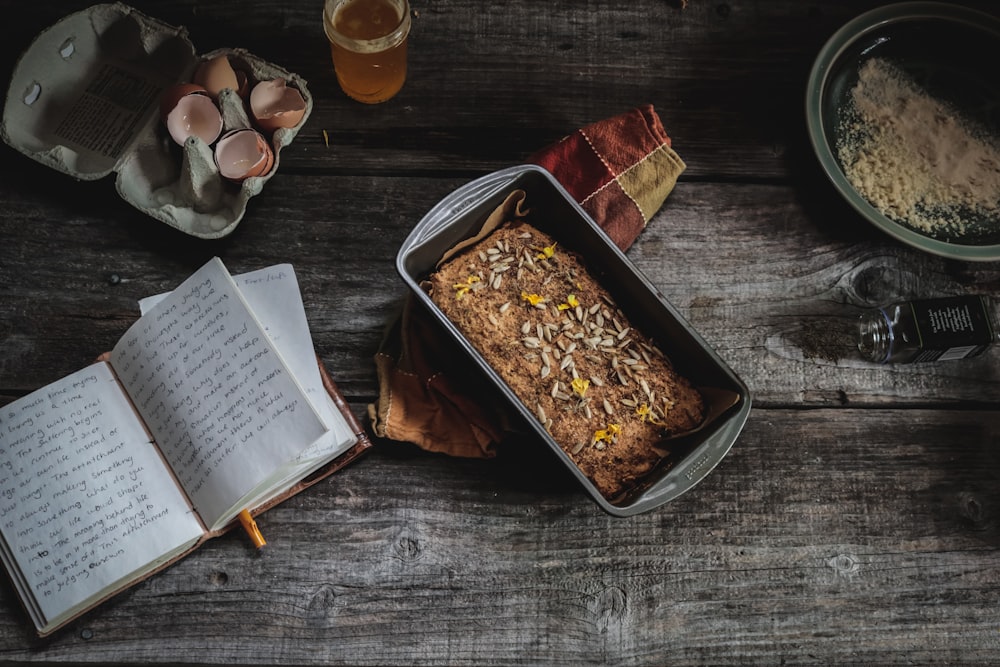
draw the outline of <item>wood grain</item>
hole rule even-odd
[[[753,418],[731,455],[699,487],[659,511],[624,520],[606,516],[575,487],[572,478],[527,442],[511,442],[494,461],[466,461],[425,456],[404,445],[382,443],[374,454],[268,513],[259,522],[270,544],[260,559],[239,535],[228,535],[103,607],[100,611],[44,645],[44,657],[55,662],[86,656],[95,662],[172,662],[178,654],[213,663],[298,664],[697,664],[739,661],[771,663],[777,655],[802,664],[891,662],[905,646],[909,661],[971,664],[987,660],[997,643],[991,610],[997,585],[998,458],[994,444],[1000,421],[994,411],[868,410],[864,419],[844,419],[852,411],[774,409]],[[26,661],[33,656],[9,590],[2,591],[5,658]]]
[[[16,664],[474,665],[991,664],[1000,650],[995,613],[1000,519],[1000,351],[960,362],[885,367],[864,363],[856,355],[853,327],[860,310],[902,298],[1000,291],[1000,262],[964,263],[919,253],[873,229],[836,196],[811,153],[802,114],[808,69],[826,39],[851,18],[882,3],[873,0],[712,2],[533,2],[415,1],[409,78],[398,98],[371,108],[348,101],[337,88],[316,2],[149,0],[131,4],[166,23],[185,26],[199,52],[239,46],[305,77],[314,111],[233,235],[210,243],[177,233],[130,206],[115,191],[114,177],[79,183],[4,146],[0,158],[0,404],[83,367],[114,344],[137,315],[136,299],[172,288],[215,254],[235,273],[289,261],[300,282],[317,351],[360,418],[377,393],[373,356],[406,291],[393,266],[398,248],[414,225],[440,199],[471,179],[514,164],[575,129],[642,103],[654,104],[688,170],[627,255],[750,387],[755,409],[731,453],[693,491],[654,511],[622,520],[604,514],[534,438],[512,434],[495,460],[463,460],[428,454],[409,444],[380,440],[370,455],[258,519],[270,545],[260,558],[239,534],[227,534],[44,641],[36,640],[9,584],[0,583],[0,661]],[[18,18],[0,24],[0,73],[6,78],[35,33],[90,2],[59,0],[18,6]],[[956,3],[996,13],[993,1]]]

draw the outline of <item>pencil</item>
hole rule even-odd
[[[245,509],[239,513],[239,519],[242,526],[257,549],[263,548],[266,544],[265,540],[249,510]]]

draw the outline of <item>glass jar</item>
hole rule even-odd
[[[342,90],[353,99],[370,104],[381,103],[393,97],[403,86],[407,72],[407,44],[411,23],[409,0],[325,0],[323,19],[325,31],[329,41],[335,73]]]
[[[982,295],[959,296],[901,302],[863,312],[859,318],[858,347],[863,358],[878,363],[908,363],[962,359],[979,355],[997,341],[1000,334],[1000,321],[997,302],[993,297]]]

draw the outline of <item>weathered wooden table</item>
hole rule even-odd
[[[367,457],[260,518],[270,548],[257,558],[243,535],[231,533],[106,604],[48,640],[36,640],[9,584],[0,585],[0,661],[21,663],[346,664],[442,664],[949,663],[990,663],[1000,655],[1000,485],[1000,364],[995,352],[974,360],[891,368],[859,361],[848,331],[860,309],[909,296],[1000,292],[1000,264],[949,261],[902,246],[864,222],[834,194],[810,151],[803,119],[804,86],[811,62],[826,39],[847,20],[879,3],[867,0],[667,3],[413,1],[409,80],[397,98],[373,108],[349,101],[336,86],[321,25],[322,2],[146,1],[132,5],[170,24],[186,26],[199,52],[238,46],[304,76],[315,99],[314,112],[235,232],[219,242],[194,239],[144,215],[116,196],[112,178],[78,183],[4,146],[0,158],[0,394],[4,403],[83,366],[114,343],[136,316],[136,299],[172,288],[214,254],[237,272],[290,261],[298,273],[318,351],[361,419],[377,392],[373,354],[405,291],[392,265],[397,248],[417,220],[444,195],[477,176],[511,165],[576,128],[644,103],[654,104],[689,168],[628,255],[751,387],[755,408],[728,458],[694,490],[657,510],[624,520],[605,515],[549,455],[530,442],[492,461],[462,460],[428,454],[411,445],[381,440]],[[9,6],[0,33],[4,79],[37,32],[88,3],[62,0]],[[996,11],[988,0],[968,5]]]

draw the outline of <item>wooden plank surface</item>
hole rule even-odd
[[[9,583],[0,584],[0,662],[48,664],[559,664],[990,664],[1000,651],[996,619],[1000,454],[1000,353],[958,362],[885,368],[861,362],[854,349],[853,324],[861,309],[901,298],[1000,291],[1000,263],[966,263],[934,257],[903,246],[866,224],[834,194],[810,152],[802,116],[805,76],[824,41],[848,19],[881,3],[870,1],[691,3],[509,2],[490,7],[470,0],[415,2],[409,80],[398,98],[374,108],[352,103],[336,89],[316,2],[147,1],[132,5],[171,24],[186,26],[199,51],[239,46],[304,76],[315,99],[314,113],[233,235],[207,243],[173,231],[121,201],[111,178],[79,183],[2,147],[0,165],[0,404],[76,370],[113,345],[137,315],[136,299],[170,289],[214,254],[236,273],[284,261],[296,267],[318,352],[360,418],[378,391],[372,357],[405,292],[393,265],[398,247],[414,224],[440,199],[472,178],[513,164],[578,127],[643,103],[654,104],[688,167],[671,196],[627,255],[751,387],[755,407],[737,444],[716,470],[688,494],[653,512],[623,520],[604,515],[536,440],[513,436],[494,461],[472,461],[427,454],[408,444],[378,440],[372,454],[260,518],[270,548],[259,558],[239,534],[225,535],[47,640],[35,640]],[[0,73],[7,77],[34,34],[87,2],[60,0],[18,7],[19,19],[0,25]],[[957,3],[996,12],[994,2]]]
[[[169,570],[111,602],[68,634],[48,643],[31,642],[14,610],[2,614],[4,657],[13,660],[175,662],[178,656],[210,663],[297,664],[688,664],[750,661],[771,665],[779,655],[799,664],[888,663],[902,657],[918,663],[985,664],[995,653],[997,474],[996,436],[1000,423],[994,411],[870,410],[864,419],[845,419],[844,409],[796,410],[776,409],[755,415],[729,458],[695,490],[658,511],[623,520],[607,516],[585,498],[569,476],[538,450],[522,446],[492,463],[428,457],[407,446],[381,446],[373,456],[266,514],[259,523],[271,543],[261,559],[239,534],[217,539]]]

